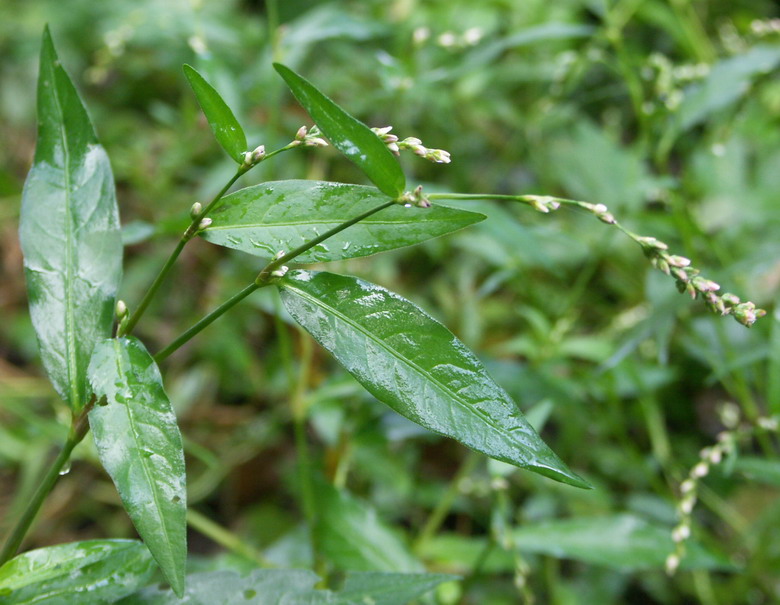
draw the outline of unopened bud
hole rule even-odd
[[[668,555],[665,564],[665,570],[668,575],[674,575],[679,567],[680,563],[680,557],[675,553]]]
[[[740,301],[739,297],[732,293],[725,293],[720,297],[726,305],[732,306],[739,305]]]
[[[245,153],[244,151],[244,156],[243,165],[247,166],[251,166],[252,164],[252,152],[248,151],[246,151]]]
[[[680,525],[673,530],[672,534],[672,538],[675,543],[679,543],[687,540],[690,536],[690,527],[687,525]]]
[[[206,229],[213,223],[212,219],[207,217],[208,218],[203,218],[200,222],[197,229],[202,230]]]
[[[272,261],[275,261],[280,259],[286,254],[285,251],[281,250],[280,250],[272,257]]]
[[[637,238],[638,243],[645,247],[656,250],[668,250],[668,245],[654,237],[646,236],[642,236]]]
[[[709,470],[709,466],[707,462],[703,461],[696,464],[691,471],[691,477],[696,478],[703,478],[708,474]]]
[[[264,158],[265,154],[265,148],[263,144],[254,149],[251,155],[251,161],[253,165],[259,162]]]
[[[306,136],[308,132],[308,128],[304,125],[299,128],[295,136],[295,140],[299,141],[303,141]]]
[[[288,270],[288,266],[283,266],[273,271],[272,270],[271,276],[279,278],[284,277]]]
[[[121,300],[117,300],[115,308],[116,317],[121,320],[127,315],[128,310],[125,302]]]
[[[689,266],[691,263],[690,259],[682,256],[674,255],[666,255],[666,261],[672,266],[676,267],[680,267],[680,268]]]

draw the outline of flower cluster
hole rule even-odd
[[[427,160],[436,163],[450,163],[451,159],[450,153],[444,150],[427,148],[422,144],[421,140],[415,137],[408,137],[400,141],[396,135],[391,133],[392,125],[385,127],[371,129],[387,146],[394,155],[399,156],[401,150],[406,149]]]
[[[699,270],[691,266],[691,260],[685,257],[669,254],[667,244],[652,237],[645,237],[639,236],[634,238],[642,247],[645,254],[654,266],[675,279],[679,291],[687,293],[694,299],[699,295],[711,310],[722,315],[732,314],[737,321],[746,327],[750,327],[757,319],[767,314],[765,310],[757,308],[753,302],[747,301],[743,302],[735,295],[731,293],[717,294],[720,289],[720,285],[713,281],[702,277]]]
[[[519,200],[527,203],[538,212],[545,213],[556,210],[560,207],[560,202],[558,199],[551,196],[529,195],[523,195],[518,197]]]
[[[732,422],[733,429],[720,432],[716,444],[701,450],[699,460],[690,470],[688,476],[680,485],[680,499],[677,504],[678,523],[672,531],[672,537],[674,544],[674,551],[668,555],[665,564],[665,569],[668,575],[673,575],[677,570],[685,554],[685,542],[691,537],[692,515],[698,497],[698,487],[701,480],[709,474],[711,468],[721,463],[724,458],[736,450],[738,441],[752,435],[757,429],[765,431],[777,432],[780,427],[778,420],[773,417],[763,417],[758,419],[755,427],[749,426],[738,427],[738,416]],[[730,410],[724,409],[722,415],[725,419],[726,415],[736,416]]]
[[[431,208],[431,203],[427,197],[422,194],[422,185],[418,185],[413,191],[408,191],[401,195],[396,202],[405,206],[415,206],[421,208]]]
[[[309,129],[305,126],[301,126],[297,132],[294,140],[287,146],[292,147],[301,145],[308,147],[321,147],[328,146],[327,141],[322,136],[322,134],[316,124]]]

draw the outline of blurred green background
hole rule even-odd
[[[194,201],[207,201],[233,173],[233,163],[218,148],[180,69],[190,62],[222,93],[247,131],[250,145],[283,146],[308,118],[271,69],[273,59],[293,66],[359,119],[453,153],[448,166],[401,158],[410,182],[435,191],[551,194],[605,204],[632,231],[661,238],[725,288],[770,310],[750,331],[677,293],[672,280],[649,267],[636,244],[586,214],[565,209],[543,216],[523,206],[467,203],[490,218],[466,231],[410,249],[329,265],[332,271],[355,274],[401,293],[438,318],[471,347],[541,429],[547,444],[597,488],[584,492],[497,464],[410,424],[373,399],[288,321],[271,290],[259,292],[166,361],[162,370],[185,435],[191,506],[191,568],[311,567],[313,557],[302,513],[292,409],[305,410],[305,430],[324,524],[315,531],[321,569],[432,570],[461,574],[465,581],[441,586],[431,602],[507,604],[533,599],[538,603],[774,603],[780,600],[780,450],[774,437],[751,442],[704,480],[694,518],[689,567],[670,578],[664,572],[679,483],[729,420],[780,413],[780,327],[774,313],[780,285],[780,9],[769,0],[488,0],[202,1],[194,0],[0,0],[0,375],[0,534],[22,510],[48,457],[65,434],[67,413],[42,374],[28,312],[16,228],[21,192],[35,143],[34,101],[40,33],[48,21],[62,60],[84,97],[114,170],[127,247],[122,297],[133,307],[173,246]],[[255,259],[199,241],[192,244],[136,333],[155,351],[248,282],[262,265]],[[54,490],[26,544],[30,547],[88,538],[133,536],[133,530],[88,440],[77,450],[72,472]],[[361,174],[330,148],[285,154],[244,176],[243,186],[270,179],[307,178],[363,183]]]

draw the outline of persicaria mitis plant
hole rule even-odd
[[[189,224],[154,280],[135,304],[115,299],[123,273],[119,213],[110,165],[76,90],[59,61],[48,30],[44,33],[38,88],[38,143],[23,195],[20,230],[32,319],[46,373],[71,412],[69,437],[5,542],[0,558],[0,595],[10,603],[32,602],[39,598],[89,599],[93,602],[159,603],[218,591],[229,602],[234,597],[257,602],[368,603],[384,597],[405,603],[453,577],[442,573],[349,573],[339,588],[317,588],[321,578],[311,571],[257,570],[244,577],[219,572],[186,575],[187,496],[183,440],[158,364],[259,288],[276,288],[289,315],[377,399],[411,421],[494,459],[578,488],[592,487],[547,446],[508,394],[490,376],[476,356],[444,326],[406,298],[356,277],[290,267],[366,256],[430,240],[484,220],[484,215],[437,203],[444,200],[491,200],[523,203],[544,214],[566,205],[583,210],[637,242],[655,267],[672,277],[680,291],[702,299],[710,309],[749,326],[766,313],[700,275],[689,259],[671,253],[665,243],[624,228],[604,205],[547,196],[427,192],[408,185],[396,157],[405,150],[433,163],[449,164],[449,152],[427,147],[416,137],[399,138],[390,127],[369,128],[346,112],[301,76],[282,64],[273,65],[316,125],[300,127],[289,143],[275,150],[249,145],[243,129],[217,91],[190,65],[183,69],[219,144],[236,163],[236,172],[209,202],[192,204]],[[142,541],[105,539],[58,545],[16,555],[29,528],[76,446],[91,432],[99,457]],[[133,334],[186,245],[196,237],[264,259],[247,285],[154,355]],[[255,167],[289,150],[324,146],[329,143],[360,169],[374,186],[302,180],[264,182],[229,193],[236,181]],[[312,487],[316,477],[304,477],[304,507],[310,527],[318,522]],[[706,453],[701,464],[716,464],[728,448],[720,444]],[[498,501],[507,498],[499,473],[492,483]],[[679,525],[675,542],[681,545],[689,535],[689,523]],[[158,568],[170,589],[152,583]],[[681,553],[668,566],[676,569]]]

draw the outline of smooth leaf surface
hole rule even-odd
[[[374,508],[329,484],[322,483],[317,490],[317,521],[314,532],[314,539],[323,556],[339,569],[358,571],[410,572],[424,572],[424,567],[412,554],[400,536],[379,518]]]
[[[324,272],[292,271],[278,282],[284,303],[290,314],[372,394],[400,414],[430,430],[455,439],[475,450],[492,457],[578,487],[589,487],[587,483],[570,470],[542,440],[507,393],[493,381],[477,358],[446,328],[409,301],[376,285],[351,277]]]
[[[121,277],[122,247],[114,182],[108,158],[98,141],[86,111],[70,79],[60,63],[47,28],[44,32],[41,54],[37,105],[38,135],[33,165],[24,186],[19,228],[32,318],[44,366],[58,394],[75,409],[80,409],[87,400],[87,367],[95,343],[110,335],[115,297]]]
[[[420,597],[440,584],[447,581],[458,580],[458,576],[444,574],[410,573],[351,572],[346,574],[345,581],[337,593],[341,600],[360,604],[369,603],[373,605],[405,605],[413,599]]]
[[[519,528],[514,531],[515,544],[521,552],[543,553],[559,558],[573,559],[588,563],[625,571],[654,568],[663,569],[666,558],[674,549],[670,528],[652,524],[638,517],[627,514],[610,516],[551,521]],[[686,569],[726,569],[733,567],[721,557],[706,550],[694,541],[687,541],[686,546],[686,556],[682,559],[681,566]]]
[[[311,83],[284,65],[275,63],[274,68],[285,81],[298,101],[310,115],[322,132],[336,148],[362,170],[371,181],[384,193],[394,199],[403,194],[406,182],[404,174],[397,160],[382,141],[364,124],[349,114],[321,92]]]
[[[739,456],[734,463],[734,469],[743,474],[752,481],[757,481],[766,485],[770,485],[780,487],[780,462],[773,460],[749,456]]]
[[[265,183],[240,190],[224,198],[219,208],[211,214],[214,223],[200,234],[210,242],[259,256],[271,257],[280,250],[289,251],[339,225],[390,200],[374,187],[305,180],[289,180]],[[322,262],[364,256],[414,244],[457,230],[485,219],[481,214],[440,206],[425,209],[393,205],[342,231],[296,258],[296,262]]]
[[[158,367],[143,345],[135,337],[103,340],[95,349],[89,368],[90,383],[100,401],[89,413],[89,420],[100,460],[114,482],[126,510],[137,530],[177,594],[183,590],[186,555],[186,497],[184,460],[182,440],[173,410],[163,387]]]
[[[148,582],[156,566],[148,550],[141,542],[133,540],[95,540],[58,545],[37,549],[21,554],[0,567],[0,603],[27,604],[67,605],[73,603],[101,603],[112,602],[134,592]]]
[[[183,70],[195,94],[199,104],[218,142],[231,158],[240,164],[244,162],[244,154],[247,150],[247,140],[243,129],[235,117],[232,111],[219,94],[191,65],[184,64]]]

